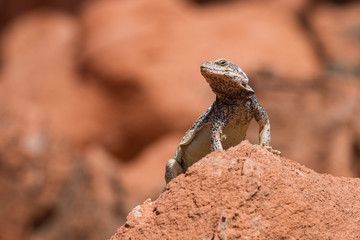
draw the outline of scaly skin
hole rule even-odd
[[[238,144],[245,139],[246,133],[251,120],[255,118],[259,125],[259,139],[260,145],[276,155],[282,155],[279,151],[275,150],[270,147],[270,125],[268,116],[265,110],[260,104],[257,99],[252,88],[248,84],[248,79],[246,75],[237,65],[222,58],[215,61],[206,62],[201,65],[201,72],[203,76],[209,84],[216,96],[214,103],[200,117],[186,133],[178,146],[174,159],[170,159],[167,163],[165,176],[166,184],[170,182],[175,177],[183,173],[193,164],[212,151],[227,149]]]

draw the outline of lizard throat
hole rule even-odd
[[[216,96],[216,98],[228,104],[237,104],[245,99],[250,99],[253,94],[254,96],[254,92],[250,92],[240,91],[242,92],[233,93],[235,94],[223,93],[215,92]]]

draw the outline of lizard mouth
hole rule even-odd
[[[243,89],[249,92],[254,92],[254,90],[246,83],[242,83],[240,84]]]

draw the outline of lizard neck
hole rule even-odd
[[[230,105],[242,103],[245,100],[247,100],[251,98],[254,94],[255,93],[241,92],[234,95],[222,94],[216,94],[216,100]]]

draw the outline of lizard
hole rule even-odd
[[[276,155],[281,156],[281,152],[272,148],[270,145],[271,138],[270,133],[270,124],[268,115],[266,111],[258,101],[253,89],[248,84],[249,80],[246,74],[237,65],[222,58],[220,59],[203,63],[200,68],[202,75],[210,86],[216,97],[212,105],[205,111],[185,134],[178,146],[174,158],[169,160],[166,165],[165,172],[165,179],[166,183],[163,192],[165,191],[168,183],[174,178],[181,174],[185,173],[188,168],[209,153],[214,151],[227,149],[238,144],[245,139],[247,130],[252,119],[255,118],[259,126],[259,144]]]

